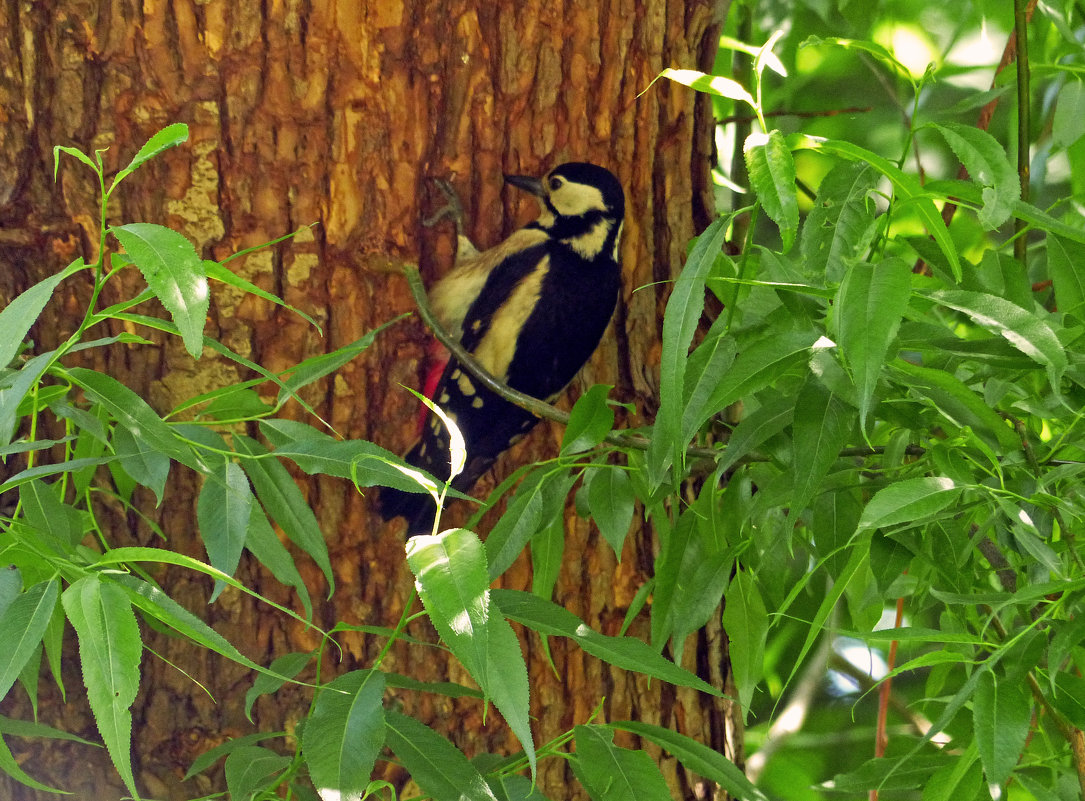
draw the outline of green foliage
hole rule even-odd
[[[1081,774],[1070,745],[1085,724],[1085,566],[1075,540],[1085,518],[1085,452],[1079,435],[1085,402],[1085,248],[1081,66],[1074,4],[1042,4],[1032,25],[1029,70],[1047,100],[1033,103],[1033,176],[1027,185],[1008,156],[1017,134],[1004,110],[979,128],[975,112],[988,101],[1013,106],[1016,86],[1007,70],[987,92],[960,87],[977,69],[947,57],[954,44],[980,25],[979,11],[912,10],[843,1],[796,4],[790,34],[756,29],[750,3],[738,4],[720,48],[753,60],[732,79],[670,68],[661,77],[710,95],[720,118],[753,114],[759,129],[736,134],[730,160],[752,193],[699,236],[671,290],[663,325],[658,414],[641,432],[615,432],[610,387],[593,387],[576,403],[557,458],[516,471],[493,494],[510,496],[505,513],[482,542],[474,524],[411,539],[405,556],[418,588],[398,622],[368,621],[358,629],[385,641],[373,663],[326,682],[319,671],[330,650],[278,655],[268,667],[256,664],[153,581],[144,565],[171,565],[207,575],[211,600],[228,590],[256,595],[232,577],[245,549],[297,594],[305,617],[263,598],[278,612],[312,624],[310,591],[273,525],[319,567],[334,593],[332,565],[319,523],[289,471],[429,493],[440,503],[458,494],[370,442],[341,439],[297,393],[363,353],[379,332],[275,374],[203,334],[211,281],[293,308],[198,253],[179,233],[143,222],[102,228],[98,263],[77,262],[24,292],[0,312],[0,457],[20,466],[0,487],[10,502],[1,521],[0,612],[0,698],[23,685],[33,701],[42,661],[59,684],[65,627],[75,631],[83,680],[101,739],[131,796],[139,798],[131,761],[132,704],[139,687],[143,627],[165,628],[256,673],[244,709],[293,682],[313,697],[297,731],[251,733],[211,749],[192,764],[191,775],[223,764],[231,798],[358,798],[395,791],[371,777],[378,760],[398,761],[432,799],[544,800],[532,783],[539,760],[565,760],[592,799],[666,798],[668,786],[652,758],[614,743],[616,729],[653,744],[738,799],[856,797],[875,790],[902,799],[972,799],[993,785],[1021,799],[1071,799]],[[551,742],[535,743],[530,724],[531,679],[511,621],[545,638],[561,637],[612,667],[720,697],[724,691],[666,656],[713,618],[727,630],[732,681],[759,767],[754,781],[720,754],[681,733],[636,721],[583,720]],[[550,600],[564,557],[563,515],[574,489],[578,514],[589,517],[620,560],[634,517],[648,521],[657,554],[651,579],[633,600],[621,636],[605,636]],[[253,378],[190,397],[164,416],[115,378],[80,365],[80,350],[150,341],[134,333],[94,339],[91,329],[109,321],[179,341],[194,359],[208,349],[252,372]],[[106,501],[132,510],[136,484],[166,505],[169,473],[183,469],[201,476],[196,518],[207,562],[161,548],[128,547],[101,514]],[[473,758],[387,701],[386,687],[491,703],[519,739],[522,752]],[[875,757],[874,696],[824,689],[831,665],[845,670],[848,643],[893,661],[877,675],[903,703],[886,752]],[[388,671],[382,662],[394,641],[428,648],[403,632],[416,614],[425,614],[475,685],[424,682]],[[40,353],[26,337],[57,287],[76,278],[92,281],[91,300],[74,332],[56,350]],[[149,159],[187,139],[185,125],[171,125],[150,140],[107,187],[99,155],[56,147],[93,171],[102,190],[101,220],[117,185]],[[13,758],[7,737],[70,737],[45,726],[0,718],[0,770],[31,787],[43,788]],[[119,272],[135,268],[148,286],[136,297],[99,309],[100,290]],[[883,34],[890,21],[931,45],[932,67],[916,66]],[[527,548],[534,568],[532,593],[490,588]],[[772,726],[784,704],[805,704],[805,732],[784,734]],[[310,413],[312,425],[276,417],[290,399]],[[646,618],[650,643],[624,634],[638,615]],[[957,27],[938,37],[919,23],[929,17]],[[169,319],[131,311],[157,298]],[[879,622],[899,601],[904,620],[897,628]],[[126,252],[108,254],[109,236]]]

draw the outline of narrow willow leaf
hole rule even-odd
[[[1061,671],[1053,676],[1056,692],[1052,702],[1053,706],[1067,718],[1076,728],[1085,730],[1085,679],[1072,673]]]
[[[815,496],[824,478],[838,458],[841,450],[848,442],[855,418],[855,411],[837,395],[830,391],[812,375],[796,397],[793,424],[794,443],[792,468],[793,486],[790,507],[792,516],[798,515]]]
[[[197,505],[197,518],[201,538],[207,551],[209,564],[231,577],[237,568],[244,545],[255,500],[244,472],[240,466],[229,460],[225,460],[205,480],[199,494]],[[225,587],[221,581],[216,581],[209,603],[214,602]]]
[[[741,352],[727,373],[721,376],[710,398],[696,417],[690,416],[688,408],[683,419],[683,437],[688,441],[704,422],[733,403],[768,386],[783,376],[785,372],[808,359],[810,347],[818,340],[818,333],[812,330],[789,330],[774,336],[760,339]]]
[[[922,367],[898,359],[893,362],[892,372],[895,380],[902,382],[922,397],[928,399],[934,409],[959,428],[969,428],[990,447],[1002,452],[1019,451],[1020,443],[1013,431],[999,415],[975,392],[953,375],[942,370]]]
[[[281,773],[291,765],[292,758],[261,747],[249,746],[241,746],[229,752],[226,759],[224,771],[227,786],[231,799],[252,799],[258,794],[263,794],[277,784]]]
[[[339,676],[322,688],[303,730],[301,745],[310,777],[322,798],[348,799],[362,796],[368,784],[378,755],[385,742],[385,725],[383,704],[384,678],[380,671],[358,670]]]
[[[841,162],[834,167],[819,185],[816,201],[803,223],[801,245],[803,267],[807,274],[821,277],[830,282],[838,281],[845,274],[846,264],[863,256],[872,242],[875,232],[875,209],[870,197],[876,190],[879,174],[867,164],[859,162]]]
[[[36,321],[42,310],[61,281],[87,267],[82,258],[78,258],[61,271],[39,282],[16,297],[0,311],[0,368],[6,367],[18,352],[30,328]]]
[[[982,670],[973,700],[973,712],[974,730],[981,760],[989,783],[995,785],[1004,784],[1017,764],[1028,737],[1031,713],[1031,702],[1026,688],[1018,681],[999,680],[992,670]]]
[[[746,103],[756,109],[756,104],[749,92],[736,81],[725,77],[709,75],[695,70],[666,68],[662,71],[659,76],[682,84],[698,91]]]
[[[280,406],[296,394],[299,389],[337,370],[357,356],[370,346],[380,332],[400,319],[400,316],[367,333],[355,341],[328,353],[308,358],[294,367],[289,377],[284,381],[276,405]]]
[[[979,325],[994,333],[1001,335],[1017,349],[1046,368],[1053,387],[1057,392],[1060,379],[1068,364],[1066,354],[1056,334],[1049,325],[1044,316],[998,297],[982,293],[957,290],[933,292],[929,297],[937,303],[964,313],[970,317]]]
[[[727,230],[727,218],[718,218],[699,236],[675,285],[665,311],[662,338],[662,357],[660,381],[660,404],[647,457],[648,477],[653,488],[659,487],[669,464],[679,469],[683,463],[686,441],[682,427],[685,375],[690,345],[704,306],[705,282],[723,245]]]
[[[110,229],[141,272],[151,290],[170,314],[180,333],[186,349],[193,358],[199,358],[203,348],[203,334],[209,303],[209,291],[204,265],[191,242],[182,234],[165,227],[148,223],[131,223]]]
[[[110,376],[87,369],[77,367],[66,370],[72,381],[81,387],[90,400],[101,405],[123,426],[135,437],[142,439],[148,446],[197,471],[201,471],[201,465],[188,446],[181,441],[170,426],[136,393]]]
[[[312,620],[312,605],[309,593],[292,555],[281,542],[271,526],[264,511],[259,504],[254,504],[249,519],[249,523],[245,538],[245,546],[260,563],[267,568],[278,581],[295,589],[303,606],[306,620]]]
[[[620,561],[625,540],[632,522],[635,506],[635,495],[627,473],[619,467],[602,466],[595,468],[586,475],[587,498],[592,517],[604,538],[614,550],[616,558]]]
[[[416,578],[416,586],[426,611],[442,639],[496,706],[521,741],[534,773],[535,757],[528,716],[529,696],[527,674],[519,644],[506,620],[491,609],[489,584],[490,580],[485,551],[477,535],[465,529],[451,529],[434,536],[416,536],[407,541],[407,562]]]
[[[62,599],[65,611],[78,636],[80,661],[89,702],[101,735],[115,767],[133,798],[139,799],[131,764],[132,706],[139,686],[142,644],[139,628],[128,597],[117,585],[94,574],[75,581],[63,594]]]
[[[45,792],[54,793],[62,795],[67,794],[65,790],[46,785],[36,780],[24,771],[10,750],[6,742],[0,736],[0,769],[9,776],[24,785],[31,788]]]
[[[570,418],[563,437],[561,451],[563,455],[581,453],[595,447],[601,443],[614,426],[614,412],[607,402],[607,397],[612,386],[598,384],[593,386],[577,400],[570,414]]]
[[[241,748],[255,744],[264,740],[283,736],[284,732],[259,732],[231,739],[204,752],[194,760],[182,780],[186,781],[210,767],[221,758]]]
[[[1060,90],[1052,122],[1052,140],[1057,147],[1069,147],[1078,141],[1085,133],[1085,85],[1080,78],[1070,77]]]
[[[688,769],[718,784],[733,797],[745,801],[768,801],[767,797],[753,785],[738,767],[719,752],[691,738],[666,728],[637,721],[617,721],[609,724],[611,728],[627,731],[652,742],[672,755]]]
[[[35,584],[24,593],[14,596],[0,615],[0,641],[5,645],[0,651],[0,699],[6,697],[14,682],[43,640],[59,595],[59,583],[54,579]],[[16,575],[5,569],[4,575]]]
[[[20,417],[20,405],[39,380],[54,358],[56,351],[52,351],[32,357],[13,375],[5,376],[0,383],[0,446],[6,446],[10,443]]]
[[[1014,202],[1019,200],[1021,195],[1020,182],[1015,168],[1010,162],[1005,149],[991,134],[981,128],[954,123],[930,124],[941,133],[969,173],[970,178],[982,187],[983,205],[978,214],[981,225],[987,230],[993,230],[1007,221],[1011,216]]]
[[[498,801],[482,775],[462,753],[446,739],[415,719],[389,709],[385,714],[387,744],[422,790],[436,801]]]
[[[681,668],[663,657],[643,641],[630,637],[610,637],[594,631],[566,609],[527,592],[496,589],[490,594],[505,616],[541,634],[566,637],[575,641],[586,652],[620,668],[640,672],[678,686],[687,686],[718,696],[720,692],[694,674]]]
[[[269,669],[278,675],[273,675],[262,673],[256,676],[252,686],[245,694],[245,713],[250,722],[254,722],[251,714],[252,708],[256,700],[263,695],[271,694],[275,692],[304,669],[313,659],[313,654],[306,652],[292,652],[278,657],[272,661]]]
[[[1076,315],[1079,319],[1085,316],[1085,247],[1080,243],[1052,234],[1046,236],[1049,274],[1052,280],[1058,311],[1063,314]]]
[[[593,798],[599,801],[667,801],[671,796],[666,783],[655,761],[644,750],[635,751],[619,747],[613,743],[614,731],[609,727],[597,725],[577,725],[574,730],[577,772]]]
[[[809,149],[834,155],[852,161],[865,162],[889,179],[899,197],[913,208],[935,240],[951,269],[954,279],[959,283],[962,278],[962,269],[958,252],[938,209],[928,192],[915,176],[907,174],[890,161],[873,152],[843,140],[832,140],[801,134],[796,134],[787,138],[789,149]],[[1017,214],[1016,203],[1014,209]]]
[[[535,471],[521,483],[506,512],[488,535],[485,546],[490,578],[494,579],[509,569],[532,538],[545,526],[562,516],[566,498],[576,476],[564,471]]]
[[[752,451],[762,446],[766,441],[780,433],[792,422],[794,411],[794,401],[789,397],[776,398],[745,415],[732,432],[721,457],[717,463],[717,470],[727,470]]]
[[[786,253],[794,244],[799,224],[799,215],[794,158],[783,136],[777,129],[767,133],[751,133],[745,142],[743,149],[747,169],[752,186],[766,213],[779,226],[782,242],[782,251]]]
[[[152,158],[164,151],[187,141],[189,134],[188,126],[184,123],[173,123],[160,130],[145,143],[114,181],[114,185],[125,175],[129,174]]]
[[[859,794],[871,790],[895,791],[915,789],[925,786],[936,772],[954,759],[946,753],[936,755],[915,755],[874,758],[869,760],[854,771],[835,775],[831,786],[834,791],[850,793],[852,798],[857,798]]]
[[[726,591],[722,622],[730,644],[731,663],[735,682],[737,686],[744,717],[748,718],[750,706],[756,685],[762,678],[764,667],[764,649],[768,628],[768,614],[755,580],[748,571],[740,570],[735,575]]]
[[[299,309],[287,303],[277,296],[262,289],[256,285],[236,274],[222,264],[212,261],[205,260],[204,265],[208,279],[219,281],[242,291],[256,296],[287,309],[301,317],[317,329],[318,333],[323,334],[321,326],[310,316]],[[240,254],[235,254],[232,258]]]
[[[911,290],[911,268],[900,258],[891,258],[873,265],[854,263],[840,285],[835,304],[838,344],[851,371],[859,396],[860,424],[865,427],[873,396],[891,344],[896,335],[902,317],[908,306]]]
[[[232,440],[235,449],[240,455],[259,458],[244,459],[241,465],[252,483],[258,497],[271,519],[282,528],[287,537],[313,558],[322,571],[329,586],[329,595],[334,589],[334,579],[326,543],[315,516],[295,482],[286,469],[277,459],[265,457],[270,452],[256,440],[240,435],[235,435]]]
[[[113,448],[119,462],[119,466],[131,479],[152,491],[156,498],[156,504],[160,505],[163,498],[164,490],[170,468],[170,458],[160,451],[155,449],[142,439],[134,436],[128,428],[117,426],[113,433]]]
[[[561,517],[543,526],[530,540],[532,575],[532,593],[548,599],[552,597],[563,563],[565,538],[564,521]]]
[[[863,510],[859,523],[859,530],[878,528],[919,521],[942,510],[955,501],[964,489],[946,476],[929,476],[903,480],[885,487],[874,495]]]

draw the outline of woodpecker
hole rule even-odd
[[[520,175],[505,175],[506,182],[537,197],[540,216],[494,247],[480,253],[463,233],[461,208],[449,184],[439,184],[450,204],[426,223],[448,215],[457,223],[457,253],[455,267],[428,292],[431,306],[440,323],[486,370],[511,388],[543,400],[551,400],[563,390],[594,352],[613,314],[620,288],[619,246],[624,214],[624,195],[620,183],[609,170],[589,163],[571,162],[556,167],[541,179]],[[431,398],[455,423],[465,439],[467,454],[465,469],[451,482],[455,490],[468,491],[499,455],[526,434],[536,423],[538,418],[484,387],[454,359],[448,360]],[[449,436],[439,417],[430,413],[416,445],[404,457],[407,462],[447,481],[450,471]],[[386,520],[401,515],[408,520],[407,536],[430,533],[436,509],[431,496],[384,488],[381,495],[381,513]]]

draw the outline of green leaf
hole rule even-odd
[[[799,216],[794,159],[783,135],[777,129],[766,133],[755,132],[748,136],[743,147],[745,161],[751,184],[768,216],[779,226],[782,242],[782,250],[785,254],[794,244],[799,224]]]
[[[222,264],[214,261],[204,260],[207,278],[219,281],[242,291],[256,296],[287,309],[301,317],[316,328],[319,333],[323,333],[321,326],[310,316],[299,309],[287,303],[277,296],[262,289],[256,285],[236,274]],[[308,230],[304,228],[300,230]]]
[[[1085,282],[1085,245],[1051,234],[1046,236],[1049,274],[1052,280],[1058,311],[1063,314],[1085,318]]]
[[[817,494],[825,477],[839,457],[839,453],[849,440],[855,416],[854,409],[823,385],[815,376],[811,375],[796,397],[793,419],[793,486],[790,504],[791,516],[796,517]]]
[[[644,750],[632,751],[613,744],[614,731],[609,727],[597,725],[577,725],[574,730],[577,774],[585,785],[594,801],[670,801],[671,796],[666,783],[655,762]]]
[[[922,787],[929,783],[935,772],[951,762],[952,757],[942,754],[936,755],[911,755],[900,757],[886,757],[870,759],[859,768],[848,773],[838,774],[832,779],[832,789],[839,792],[851,793],[853,798],[866,791],[877,789],[887,791],[908,790]]]
[[[891,367],[894,379],[903,383],[928,400],[934,409],[959,428],[970,427],[980,439],[990,447],[1002,452],[1011,452],[1020,450],[1020,442],[1011,428],[981,397],[952,374],[936,369],[922,367],[897,359]]]
[[[590,469],[585,476],[585,483],[587,490],[587,499],[592,517],[604,538],[614,550],[616,558],[620,561],[624,543],[633,519],[635,504],[635,495],[628,474],[621,467],[602,466]]]
[[[755,580],[748,571],[738,570],[726,591],[722,622],[729,641],[732,670],[744,716],[748,717],[754,691],[763,674],[764,666],[764,651],[768,628],[768,614]]]
[[[380,671],[360,670],[341,675],[322,688],[302,733],[302,747],[311,780],[323,798],[330,791],[336,793],[335,797],[347,799],[363,796],[378,755],[385,742],[385,725],[383,704],[384,678]]]
[[[600,444],[613,427],[614,421],[614,412],[607,402],[607,397],[612,386],[598,384],[593,386],[579,398],[572,409],[563,439],[561,450],[561,455],[570,455],[590,450]]]
[[[685,376],[690,345],[704,306],[705,281],[724,243],[727,231],[727,217],[714,220],[698,238],[676,282],[665,311],[662,336],[662,356],[660,380],[660,404],[647,457],[649,480],[654,489],[661,484],[668,465],[673,465],[677,471],[683,465],[686,441],[682,428]]]
[[[306,667],[313,660],[313,654],[308,652],[292,652],[278,657],[272,661],[269,669],[278,675],[273,675],[262,673],[257,675],[251,688],[245,694],[245,713],[250,722],[253,722],[251,714],[252,706],[260,696],[274,693]]]
[[[491,596],[505,616],[543,635],[560,636],[574,640],[584,651],[622,669],[640,672],[678,686],[690,687],[719,697],[720,692],[694,674],[681,668],[663,657],[643,641],[630,637],[608,637],[592,630],[573,614],[560,606],[527,592],[497,589],[491,591]]]
[[[240,435],[235,435],[232,440],[235,450],[242,456],[258,457],[243,460],[241,465],[251,481],[259,499],[273,521],[281,527],[289,539],[310,555],[322,571],[329,586],[329,595],[334,589],[334,579],[326,544],[315,516],[293,479],[282,464],[276,458],[267,458],[268,450],[256,440]]]
[[[987,230],[993,230],[1007,221],[1012,214],[1014,202],[1019,200],[1021,195],[1020,183],[1016,170],[1009,160],[1005,148],[990,134],[981,128],[954,123],[931,123],[932,127],[939,131],[968,171],[971,179],[982,187],[983,205],[978,214],[981,225]]]
[[[666,68],[661,72],[659,77],[665,78],[689,87],[701,92],[746,103],[756,109],[756,103],[748,91],[737,82],[725,77],[709,75],[695,70]]]
[[[491,613],[489,584],[490,580],[485,551],[476,534],[465,529],[451,529],[434,536],[425,535],[412,537],[407,543],[407,562],[416,578],[416,586],[426,611],[442,639],[496,706],[521,741],[534,773],[535,757],[528,714],[529,696],[527,673],[518,641],[504,617]]]
[[[184,235],[165,227],[148,223],[131,223],[110,229],[143,275],[149,287],[171,315],[191,356],[198,359],[203,351],[203,334],[209,303],[209,291],[204,264],[192,244]]]
[[[136,393],[110,376],[84,368],[75,367],[67,369],[67,374],[75,384],[79,385],[90,400],[101,405],[124,427],[136,438],[140,439],[153,449],[195,470],[202,472],[200,462],[184,442],[178,438],[172,428]]]
[[[0,767],[6,774],[22,784],[41,791],[59,794],[68,794],[68,791],[46,785],[34,779],[22,769],[4,740],[0,737]]]
[[[150,159],[164,151],[183,143],[188,140],[189,132],[188,126],[184,123],[173,123],[154,134],[139,150],[128,165],[120,171],[114,179],[109,191],[111,193],[120,181]]]
[[[816,201],[802,226],[801,251],[804,270],[809,275],[823,277],[829,282],[838,281],[844,274],[848,263],[863,256],[872,242],[875,232],[875,211],[871,196],[876,190],[879,178],[878,173],[867,164],[859,162],[840,162],[828,173],[819,185]]]
[[[58,554],[65,556],[71,555],[82,539],[86,528],[81,514],[71,506],[61,502],[57,495],[57,490],[62,488],[61,484],[55,483],[51,485],[39,480],[32,480],[23,486],[20,497],[27,524],[36,529]]]
[[[278,396],[277,406],[281,406],[301,388],[337,370],[350,361],[370,346],[376,337],[382,330],[401,318],[397,318],[367,333],[356,341],[328,353],[308,358],[293,368]]]
[[[115,767],[133,798],[139,799],[131,764],[132,718],[130,708],[136,696],[140,677],[141,636],[129,599],[117,585],[94,574],[77,580],[63,594],[62,599],[65,611],[77,634],[81,666],[91,708],[101,735]]]
[[[8,446],[14,434],[20,414],[20,405],[39,380],[55,356],[56,350],[44,354],[40,354],[30,359],[17,371],[0,379],[0,446]]]
[[[1065,148],[1069,147],[1078,141],[1085,133],[1085,86],[1080,78],[1069,78],[1060,90],[1052,122],[1052,139],[1055,146]]]
[[[546,525],[561,516],[570,487],[575,477],[564,471],[549,472],[535,471],[522,482],[504,514],[488,535],[485,545],[491,581],[511,567],[528,542]]]
[[[80,257],[61,271],[39,282],[16,297],[0,311],[0,368],[6,367],[14,358],[22,344],[30,328],[35,322],[59,283],[87,266]]]
[[[874,495],[863,510],[859,523],[859,530],[887,527],[904,523],[912,523],[939,512],[955,501],[964,489],[946,476],[928,476],[899,481],[880,490]]]
[[[14,682],[33,655],[44,637],[59,595],[59,584],[56,579],[36,583],[25,592],[15,596],[0,614],[0,641],[5,645],[0,651],[0,699],[6,697]],[[3,575],[14,575],[17,582],[19,576],[5,570]]]
[[[259,793],[270,790],[278,781],[280,774],[290,766],[293,759],[261,747],[249,746],[242,746],[230,751],[226,759],[224,770],[227,787],[232,801],[251,801]]]
[[[977,757],[977,752],[973,742],[962,756],[956,760],[935,771],[923,789],[922,801],[974,801],[979,798],[983,784],[982,769]]]
[[[59,164],[59,154],[64,153],[70,155],[86,165],[97,174],[101,173],[100,168],[85,154],[81,151],[73,147],[58,145],[54,145],[54,181],[56,180]]]
[[[258,504],[254,504],[245,538],[245,546],[260,563],[267,568],[278,581],[295,589],[303,606],[307,621],[312,619],[312,605],[308,590],[291,554],[281,542],[268,521],[263,509]]]
[[[754,449],[759,447],[782,431],[792,422],[794,413],[794,402],[791,397],[786,396],[773,399],[744,416],[731,433],[721,457],[717,463],[717,470],[726,471]]]
[[[1057,336],[1042,315],[995,296],[982,293],[957,290],[933,292],[929,297],[935,302],[968,315],[979,325],[994,333],[1001,335],[1017,349],[1046,368],[1054,390],[1058,391],[1059,381],[1067,366],[1067,356]]]
[[[104,464],[114,461],[114,456],[92,458],[72,459],[64,462],[39,465],[19,472],[0,485],[0,494],[35,479],[62,473],[71,473],[87,467]]]
[[[114,429],[112,443],[120,466],[131,479],[151,490],[155,494],[157,506],[161,504],[170,468],[170,460],[167,455],[151,447],[148,443],[134,435],[128,428],[119,426]]]
[[[989,783],[1002,786],[1010,776],[1020,757],[1028,737],[1031,713],[1031,701],[1026,688],[1018,681],[1000,681],[991,669],[982,670],[973,700],[973,712],[974,730],[981,760]]]
[[[801,134],[789,136],[787,142],[790,150],[809,149],[834,155],[853,161],[865,162],[889,179],[901,200],[913,207],[944,255],[952,271],[955,280],[960,282],[962,278],[962,268],[956,246],[953,241],[937,207],[927,191],[916,177],[905,173],[890,161],[870,151],[846,141],[832,140]]]
[[[255,500],[244,472],[237,464],[229,460],[224,460],[219,468],[206,477],[197,501],[197,520],[210,564],[228,575],[233,575],[237,568],[244,545]],[[214,602],[225,586],[221,581],[216,581],[209,603]]]
[[[484,778],[459,750],[446,739],[415,719],[389,709],[385,714],[387,744],[422,790],[436,801],[498,801]]]
[[[1061,671],[1054,675],[1054,683],[1056,691],[1052,701],[1053,706],[1061,713],[1078,729],[1085,729],[1085,679],[1072,673]]]
[[[779,379],[792,367],[808,359],[810,348],[819,337],[818,332],[807,330],[788,330],[769,337],[760,338],[741,352],[731,368],[719,380],[709,400],[696,417],[686,415],[683,420],[683,437],[688,441],[704,422],[733,403],[758,391]]]
[[[895,337],[902,317],[908,306],[911,290],[911,268],[900,258],[891,258],[874,265],[853,264],[841,284],[834,304],[840,348],[859,392],[859,410],[861,425],[865,426],[873,397],[890,345]]]
[[[627,731],[652,742],[672,755],[688,769],[718,784],[733,797],[745,801],[768,801],[767,797],[751,783],[739,768],[719,752],[689,737],[662,727],[637,721],[617,721],[609,724],[611,728]]]
[[[195,759],[182,780],[186,781],[210,767],[221,758],[241,748],[269,739],[283,736],[285,732],[257,732],[257,733],[231,739],[202,753]]]
[[[532,592],[544,598],[551,598],[562,567],[565,532],[563,518],[557,518],[541,528],[530,540],[532,572]]]

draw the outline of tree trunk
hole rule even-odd
[[[464,201],[471,235],[480,246],[491,246],[526,220],[530,206],[502,188],[501,172],[540,173],[565,160],[591,160],[614,170],[626,188],[623,295],[612,327],[568,398],[595,381],[614,384],[616,398],[637,404],[631,424],[650,420],[655,410],[663,305],[690,238],[711,218],[712,110],[689,90],[663,81],[637,96],[665,66],[711,69],[728,0],[607,0],[597,3],[532,0],[375,0],[337,3],[91,0],[0,0],[0,298],[7,300],[77,256],[96,257],[95,185],[88,170],[68,159],[53,182],[53,144],[101,150],[111,171],[121,168],[150,135],[171,122],[188,122],[191,139],[130,176],[110,208],[110,222],[155,221],[182,230],[205,257],[219,259],[316,222],[291,240],[230,263],[234,270],[318,319],[325,336],[290,311],[221,289],[213,294],[208,333],[273,371],[348,343],[412,306],[399,266],[418,262],[428,282],[449,268],[454,241],[446,228],[425,229],[420,220],[440,202],[430,179],[451,176]],[[149,797],[179,800],[222,789],[219,777],[180,781],[195,756],[233,736],[292,727],[306,713],[309,692],[290,686],[256,704],[252,726],[242,708],[251,673],[185,642],[142,628],[149,648],[190,675],[145,651],[133,749],[138,784]],[[534,634],[526,638],[537,743],[585,721],[602,697],[604,719],[632,718],[676,728],[741,761],[741,740],[728,705],[609,667],[562,642],[551,643],[556,675]],[[304,556],[298,564],[315,600],[315,624],[394,625],[412,587],[398,524],[383,524],[372,503],[341,480],[322,478],[301,482],[328,539],[337,586],[330,600],[321,572]],[[413,436],[415,413],[401,384],[417,387],[427,333],[413,316],[383,334],[372,348],[304,396],[339,432],[401,451]],[[653,533],[642,525],[630,537],[620,565],[591,526],[567,510],[566,561],[554,599],[602,632],[614,635],[652,564]],[[210,582],[190,572],[164,568],[155,575],[165,589],[258,662],[321,645],[314,631],[231,590],[207,606]],[[252,377],[210,354],[195,362],[173,341],[160,347],[117,346],[92,352],[87,364],[116,376],[163,412],[196,392]],[[76,744],[7,739],[28,773],[86,799],[117,798],[124,793],[103,751]],[[206,558],[192,525],[198,484],[176,466],[160,510],[148,493],[141,501],[170,537],[166,545],[135,519],[117,518],[113,544],[151,544]],[[494,714],[483,724],[479,703],[402,693],[405,710],[445,732],[468,753],[515,751],[519,746]],[[96,739],[72,647],[65,705],[47,676],[42,679],[38,720]],[[70,334],[88,298],[87,286],[67,283],[32,333],[45,346]],[[717,624],[692,639],[682,662],[728,688],[727,641]],[[462,672],[435,651],[400,644],[384,666],[422,680],[456,679]],[[544,424],[497,464],[498,479],[520,463],[555,454],[561,428]],[[324,675],[370,664],[382,641],[362,634],[344,634],[339,664],[331,648]],[[295,597],[257,564],[243,560],[238,579],[277,602],[300,608]],[[554,799],[571,796],[565,761],[541,762],[540,788]],[[693,797],[693,779],[668,759],[664,768],[676,797]],[[31,717],[26,695],[17,689],[3,706],[4,715]],[[523,559],[503,579],[505,586],[530,587],[530,565]],[[0,777],[0,798],[37,798],[27,788]],[[137,292],[139,280],[128,277],[104,302]],[[409,633],[433,640],[428,624],[415,623]],[[387,778],[402,784],[402,772],[387,766]]]

